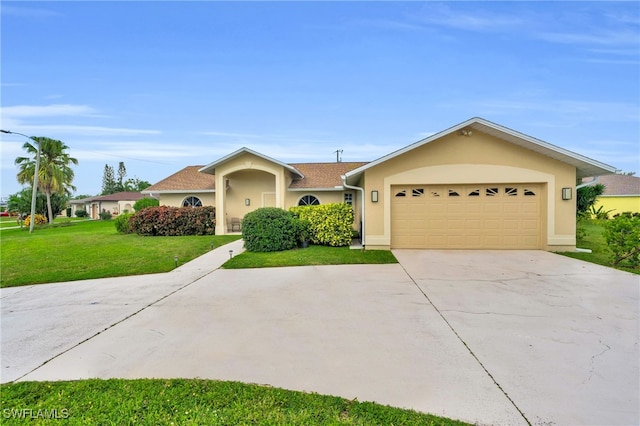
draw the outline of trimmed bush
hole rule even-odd
[[[110,220],[112,219],[112,215],[109,211],[103,210],[99,215],[100,219],[103,220]]]
[[[315,244],[334,246],[346,246],[350,245],[353,237],[353,229],[354,215],[352,207],[346,203],[334,203],[312,206],[299,206],[290,208],[290,210],[298,219],[307,224],[311,242]]]
[[[136,201],[133,206],[134,213],[143,210],[144,208],[151,207],[155,207],[159,206],[159,200],[154,198],[146,197]]]
[[[36,213],[35,218],[35,225],[43,225],[48,223],[48,219],[44,216]],[[28,226],[30,225],[31,215],[28,215],[24,221],[24,226]]]
[[[81,218],[88,217],[88,212],[85,210],[77,210],[75,214],[77,218],[78,217]]]
[[[257,209],[245,215],[242,224],[242,233],[245,249],[254,252],[268,252],[288,250],[296,247],[298,238],[298,226],[293,214],[282,209],[270,207],[266,207]]]
[[[129,213],[124,213],[116,217],[115,222],[114,220],[116,229],[118,232],[128,234],[132,232],[131,229],[129,221],[133,214]]]
[[[624,213],[611,220],[604,223],[605,230],[603,235],[609,247],[613,253],[613,265],[617,266],[623,261],[627,261],[634,269],[640,265],[640,216],[629,213]]]
[[[215,234],[215,208],[211,206],[195,207],[177,207],[160,206],[156,207],[147,207],[135,213],[129,220],[130,231],[140,235],[157,236],[211,235]]]

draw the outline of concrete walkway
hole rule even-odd
[[[1,326],[0,345],[1,362],[0,379],[2,383],[18,380],[26,374],[71,349],[137,314],[163,299],[208,275],[221,266],[230,257],[229,250],[233,250],[234,255],[243,252],[243,242],[239,240],[212,251],[167,273],[87,280],[6,288],[0,289]]]
[[[168,274],[2,289],[2,381],[99,378],[190,377],[240,381],[355,398],[423,411],[480,424],[502,425],[535,424],[639,424],[638,402],[638,295],[640,287],[637,276],[544,252],[471,252],[405,251],[395,252],[401,263],[388,265],[353,265],[229,270],[217,269],[229,256],[228,250],[241,251],[241,241],[213,251]]]

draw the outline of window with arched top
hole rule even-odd
[[[185,199],[182,204],[183,207],[200,207],[203,205],[201,201],[198,197],[191,196],[186,198]]]
[[[305,195],[299,200],[298,205],[299,206],[314,205],[320,205],[319,201],[315,196],[311,195]]]

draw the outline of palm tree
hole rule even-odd
[[[70,195],[72,190],[76,189],[72,184],[74,173],[70,165],[78,165],[78,160],[72,157],[65,151],[70,148],[61,141],[44,137],[34,137],[33,139],[39,143],[40,147],[40,165],[38,175],[38,189],[46,194],[49,223],[53,223],[53,217],[51,203],[51,196],[56,193]],[[20,167],[17,176],[18,183],[25,184],[33,182],[35,169],[35,159],[37,152],[37,145],[26,141],[23,147],[33,157],[17,157],[14,163]]]

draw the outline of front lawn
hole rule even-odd
[[[28,229],[3,229],[0,233],[0,287],[6,287],[33,284],[166,272],[175,268],[174,256],[178,257],[179,266],[209,251],[213,247],[218,247],[240,238],[234,235],[218,236],[152,237],[144,237],[133,234],[126,235],[117,232],[113,221],[77,221],[36,228],[33,234],[29,234]]]
[[[220,381],[192,379],[152,379],[130,380],[115,379],[101,380],[92,379],[80,381],[44,382],[23,382],[0,385],[0,400],[2,408],[2,424],[51,424],[57,420],[69,425],[87,425],[91,424],[112,425],[140,424],[151,425],[245,425],[254,424],[289,425],[467,425],[462,422],[407,410],[365,402],[353,401],[338,397],[286,390],[264,386]]]
[[[391,251],[379,250],[364,251],[360,249],[351,249],[347,247],[335,247],[311,245],[307,248],[273,252],[244,252],[227,261],[222,267],[229,269],[273,267],[292,266],[321,265],[356,264],[373,264],[398,263]]]
[[[609,248],[603,236],[604,227],[602,220],[593,220],[585,223],[583,226],[586,232],[586,236],[577,242],[577,247],[592,250],[592,253],[572,252],[561,252],[560,254],[570,257],[605,266],[612,267],[612,259],[613,253]],[[622,270],[636,274],[640,274],[640,269],[631,267],[623,262],[616,269]]]

